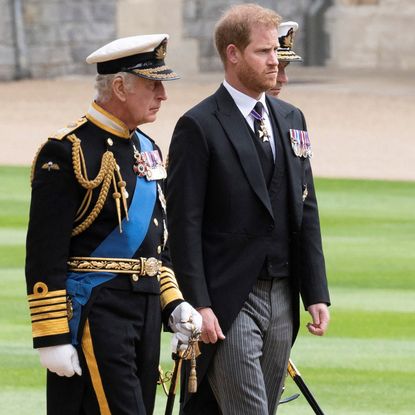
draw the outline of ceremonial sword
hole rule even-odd
[[[200,336],[200,331],[194,329],[188,341],[188,346],[186,350],[181,352],[180,350],[180,341],[177,346],[177,352],[172,354],[172,357],[175,362],[168,394],[165,412],[165,415],[172,415],[176,393],[177,381],[181,370],[182,360],[190,360],[190,372],[188,382],[188,393],[195,393],[197,390],[196,361],[196,357],[200,354],[198,343]]]
[[[296,367],[291,359],[289,359],[288,366],[287,370],[289,374],[294,381],[297,385],[311,407],[316,415],[324,415],[323,411],[318,404],[316,400],[302,378],[300,373]]]

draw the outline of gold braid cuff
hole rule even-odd
[[[173,301],[178,300],[183,300],[183,296],[178,286],[177,280],[176,280],[174,272],[170,268],[166,267],[161,267],[160,272],[160,296],[161,308],[164,309],[167,305]]]
[[[32,338],[69,333],[67,295],[66,290],[56,290],[50,291],[47,285],[43,282],[37,282],[33,288],[33,294],[28,294],[28,299],[32,324]]]

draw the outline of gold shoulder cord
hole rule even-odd
[[[75,222],[79,222],[86,214],[91,202],[93,190],[101,185],[101,189],[96,204],[84,221],[75,227],[72,232],[72,236],[78,235],[87,229],[95,220],[101,211],[107,198],[111,182],[113,183],[114,191],[113,195],[116,205],[120,232],[122,232],[120,199],[121,198],[127,221],[128,219],[128,213],[126,197],[126,183],[122,179],[117,163],[112,152],[107,150],[102,156],[100,169],[95,179],[91,180],[88,179],[85,160],[81,147],[81,140],[77,138],[75,134],[71,134],[66,137],[72,144],[72,159],[75,176],[79,184],[87,190],[84,198],[76,214]]]
[[[41,144],[36,153],[34,157],[34,159],[32,163],[30,177],[30,183],[32,183],[34,178],[35,172],[36,163],[39,155],[43,147],[45,146],[46,142],[42,144]]]

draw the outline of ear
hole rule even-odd
[[[226,49],[226,53],[227,59],[231,64],[237,64],[240,58],[240,52],[238,48],[233,44],[229,44]]]
[[[112,82],[112,89],[114,96],[116,96],[121,102],[125,102],[127,98],[126,95],[126,90],[123,78],[119,76],[116,76]]]

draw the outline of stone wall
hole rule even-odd
[[[415,2],[411,0],[338,0],[335,5],[327,12],[327,31],[330,35],[331,45],[331,58],[329,64],[334,67],[347,68],[369,68],[383,70],[393,69],[398,70],[415,70],[415,37],[413,33],[413,25],[415,21]]]
[[[190,38],[185,38],[183,31],[184,27],[182,9],[183,11],[183,0],[118,0],[117,17],[117,36],[120,37],[143,34],[158,33],[167,33],[170,37],[168,44],[166,62],[179,73],[182,77],[193,74],[198,72],[198,55],[197,40]]]
[[[85,73],[94,71],[85,64],[85,59],[88,54],[103,44],[115,38],[116,34],[116,28],[115,21],[117,0],[27,0],[21,1],[21,26],[20,39],[24,40],[23,48],[19,49],[16,33],[16,23],[13,19],[12,0],[0,0],[3,12],[0,25],[2,32],[0,43],[0,79],[15,79],[19,64],[24,63],[24,70],[26,75],[35,78],[46,78],[66,74]]]
[[[12,20],[12,3],[8,0],[0,0],[0,8],[2,11],[0,19],[0,80],[8,80],[13,79],[15,64],[15,55],[14,40]]]
[[[219,57],[216,51],[213,40],[213,33],[215,24],[225,9],[231,5],[237,3],[248,3],[253,1],[212,0],[207,1],[199,0],[183,0],[183,33],[186,38],[196,39],[198,43],[199,54],[198,63],[199,71],[206,72],[222,69],[222,65]],[[275,10],[283,17],[283,20],[295,20],[300,24],[300,30],[296,38],[296,44],[295,49],[300,54],[304,54],[304,48],[303,33],[301,29],[303,25],[305,10],[310,0],[301,0],[293,2],[292,0],[257,0],[256,3]]]
[[[183,74],[221,70],[222,66],[213,43],[214,25],[224,10],[232,4],[243,2],[242,0],[10,0],[0,0],[0,80],[10,80],[22,77],[44,78],[67,74],[93,73],[95,69],[85,64],[85,57],[92,51],[117,37],[150,33],[169,33],[171,37],[169,44],[167,62]],[[415,20],[415,0],[256,0],[259,4],[274,9],[286,20],[295,20],[301,25],[295,41],[295,49],[310,65],[323,64],[329,55],[328,65],[343,68],[370,68],[406,70],[415,70],[415,37],[412,33],[412,27]],[[330,1],[334,4],[322,17],[310,21],[310,16],[317,6]],[[20,22],[13,8],[20,3]]]

